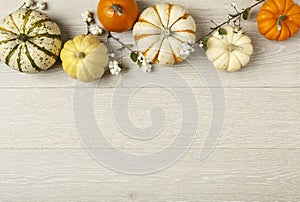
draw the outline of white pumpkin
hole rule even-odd
[[[95,36],[91,35],[86,35],[80,34],[82,35],[77,35],[74,39],[70,40],[65,43],[60,56],[62,61],[62,65],[65,72],[71,77],[79,80],[83,82],[89,82],[102,77],[105,71],[105,67],[107,66],[109,60],[107,47]]]
[[[158,64],[163,65],[171,65],[182,61],[186,58],[179,53],[181,49],[183,44],[187,42],[194,43],[196,39],[196,25],[194,20],[192,16],[188,13],[186,9],[181,6],[175,4],[163,3],[158,4],[148,8],[143,11],[133,29],[133,35],[139,49],[149,62]]]
[[[56,61],[59,55],[62,45],[60,29],[57,24],[44,13],[30,9],[20,9],[15,11],[3,19],[0,23],[0,60],[4,62],[13,69],[23,72],[38,72],[50,68]]]
[[[220,35],[218,30],[214,32],[207,42],[207,49],[206,54],[208,58],[214,65],[217,69],[224,70],[231,72],[237,71],[248,64],[250,60],[250,57],[253,53],[253,47],[251,43],[251,39],[247,35],[237,32],[234,27],[228,26],[221,28],[226,30],[226,34]]]

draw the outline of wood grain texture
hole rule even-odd
[[[300,149],[300,129],[298,125],[300,114],[300,105],[298,101],[300,94],[300,89],[264,89],[260,88],[234,89],[225,89],[226,99],[226,118],[223,133],[217,148],[287,148]],[[0,96],[6,99],[0,99],[0,108],[1,112],[0,121],[0,130],[7,134],[0,136],[0,148],[28,148],[32,149],[63,148],[82,148],[77,136],[73,105],[74,89],[1,89]],[[154,107],[160,107],[165,110],[166,118],[161,120],[166,124],[158,136],[150,141],[140,141],[127,137],[119,128],[113,117],[119,112],[113,111],[112,105],[116,89],[107,89],[97,88],[94,96],[95,102],[94,107],[97,121],[106,137],[115,147],[131,150],[142,150],[163,148],[173,141],[179,131],[181,124],[181,109],[180,105],[172,93],[176,90],[182,91],[186,89],[172,89],[168,90],[161,88],[144,88],[135,93],[128,105],[130,121],[126,117],[122,117],[123,122],[127,125],[133,124],[142,128],[147,128],[151,123],[150,111]],[[193,92],[197,100],[200,122],[198,132],[192,148],[201,148],[210,126],[212,106],[208,89],[194,88]],[[127,88],[120,91],[124,97],[127,93]],[[77,97],[82,101],[88,97]],[[83,116],[79,121],[85,121]]]
[[[100,80],[85,85],[71,79],[63,72],[60,62],[48,71],[37,74],[26,74],[15,72],[0,62],[0,201],[239,201],[299,201],[300,175],[300,126],[300,81],[299,59],[300,47],[300,34],[285,42],[269,42],[258,33],[255,17],[258,11],[258,7],[251,12],[250,20],[243,23],[244,30],[252,39],[255,50],[250,64],[240,72],[230,73],[215,70],[205,56],[205,52],[199,49],[185,62],[171,68],[154,66],[154,73],[144,74],[132,64],[126,51],[120,52],[118,56],[124,56],[122,61],[128,68],[119,76],[106,75]],[[79,119],[75,119],[74,101],[84,102],[89,99],[93,99],[93,105],[87,107],[94,110],[96,121],[106,139],[112,146],[130,154],[146,155],[166,149],[177,137],[182,123],[182,106],[176,94],[189,91],[195,96],[186,98],[196,100],[196,105],[190,107],[198,111],[198,129],[193,142],[183,157],[164,170],[146,175],[133,175],[117,172],[96,161],[82,144],[78,132],[78,122],[92,122],[84,113]],[[64,41],[86,31],[80,15],[84,10],[95,10],[98,2],[93,0],[71,1],[49,0],[47,13],[62,27]],[[210,18],[219,23],[223,21],[230,10],[231,0],[218,0],[209,2],[202,0],[192,1],[175,0],[167,2],[178,3],[185,6],[196,20],[199,37],[208,31],[211,25]],[[216,89],[225,94],[225,118],[222,135],[216,147],[207,158],[200,160],[199,155],[208,136],[214,109],[222,116],[221,101],[216,105],[212,104],[212,94]],[[133,125],[146,130],[152,123],[151,110],[156,107],[161,107],[166,115],[156,117],[164,126],[156,136],[147,140],[132,138],[121,129],[115,118],[119,115],[118,106],[125,103],[128,116],[121,116],[120,119],[125,127]],[[0,19],[21,5],[21,0],[3,0],[0,6]],[[137,0],[140,11],[160,1]],[[130,32],[115,35],[127,43],[134,43]],[[237,0],[238,8],[244,8],[256,1]],[[106,153],[111,149],[98,146],[96,151]],[[123,162],[125,167],[126,159],[119,159],[112,155],[112,159]],[[83,95],[87,92],[92,92],[89,98]],[[194,118],[189,118],[187,122],[194,122]],[[125,98],[132,93],[129,101]],[[181,147],[172,149],[181,151]],[[299,4],[300,0],[294,0]]]
[[[106,168],[96,162],[83,149],[57,150],[34,150],[30,149],[20,150],[12,150],[0,150],[0,159],[1,165],[0,181],[1,179],[0,189],[3,190],[0,199],[6,201],[14,201],[18,200],[33,201],[47,200],[52,201],[103,201],[204,201],[244,200],[251,201],[255,200],[264,201],[298,201],[300,197],[298,190],[300,181],[299,164],[299,150],[265,149],[218,149],[205,161],[197,160],[198,152],[197,148],[190,150],[185,157],[166,170],[144,176],[133,176],[117,173]]]

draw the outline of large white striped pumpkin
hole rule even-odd
[[[174,4],[164,3],[160,3],[151,7],[150,7],[143,11],[133,29],[133,35],[139,49],[149,62],[156,63],[162,65],[171,65],[182,61],[186,58],[180,54],[180,51],[184,42],[194,43],[196,39],[196,27],[195,22],[192,16],[188,13],[186,9],[181,6]]]
[[[0,60],[4,62],[13,69],[23,72],[37,72],[48,69],[56,62],[62,46],[61,35],[60,29],[57,24],[44,13],[30,9],[19,9],[9,15],[0,22]]]

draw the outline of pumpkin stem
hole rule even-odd
[[[17,39],[23,42],[25,42],[29,39],[28,38],[25,34],[21,34],[17,36]]]
[[[163,28],[165,29],[162,31],[164,37],[169,37],[171,34],[171,30],[167,28]]]
[[[123,15],[123,11],[120,5],[118,4],[112,4],[111,8],[116,12],[117,12],[118,15],[121,16]]]
[[[282,21],[286,20],[286,16],[287,15],[283,14],[279,16],[281,17],[278,18],[277,25],[278,31],[281,31],[282,27],[281,25]]]
[[[238,49],[239,47],[231,43],[229,43],[226,47],[226,48],[229,52],[233,52],[233,51]]]
[[[76,54],[76,58],[77,56],[79,59],[83,59],[85,56],[86,55],[82,52],[76,52],[75,56]]]

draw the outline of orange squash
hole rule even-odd
[[[98,5],[97,12],[98,18],[101,23],[106,30],[113,32],[123,32],[132,29],[133,25],[137,19],[138,15],[138,8],[137,4],[135,0],[100,0],[99,4]]]
[[[270,40],[276,40],[280,41],[285,40],[295,35],[298,31],[300,27],[300,6],[292,1],[294,0],[267,0],[262,6],[259,13],[257,17],[258,29],[260,33]]]

